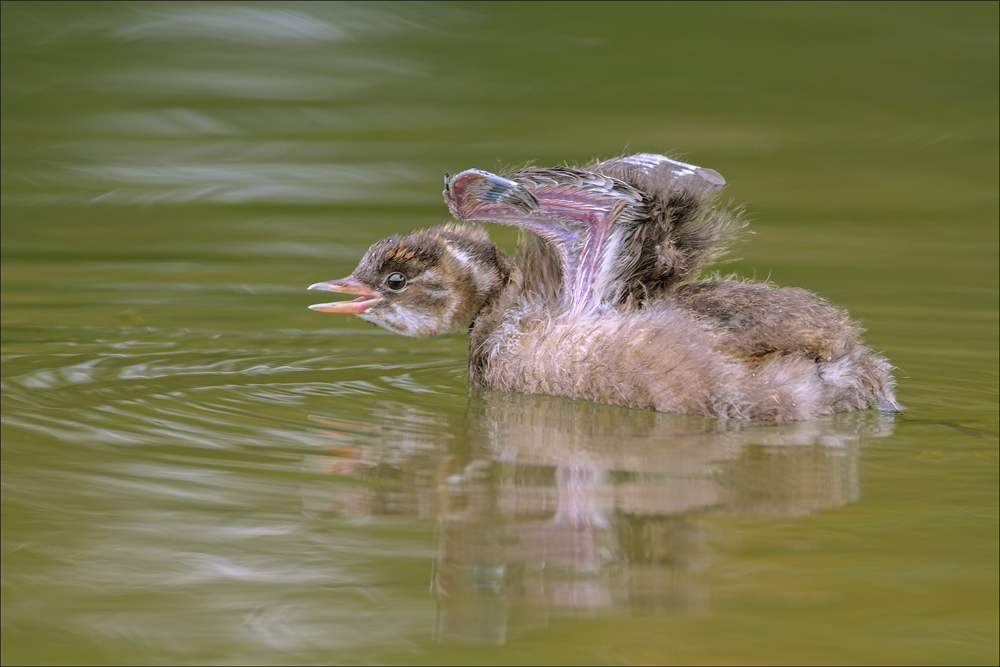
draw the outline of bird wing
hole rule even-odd
[[[588,169],[627,181],[633,180],[629,176],[638,173],[645,177],[642,181],[651,182],[656,189],[663,191],[693,190],[705,193],[713,193],[726,185],[725,179],[716,171],[681,162],[659,154],[641,153],[633,155],[616,158],[591,165]]]
[[[524,171],[505,177],[481,170],[467,170],[453,177],[446,177],[445,199],[455,219],[466,221],[485,221],[521,227],[537,234],[557,251],[562,267],[564,292],[572,309],[578,311],[595,306],[609,296],[608,291],[618,270],[616,251],[627,228],[648,218],[650,203],[643,193],[617,179],[594,172],[568,168],[553,168]]]
[[[639,182],[661,192],[686,189],[708,193],[721,188],[726,182],[717,172],[676,161],[661,155],[642,153],[602,162],[584,169],[562,167],[521,171],[506,177],[475,169],[465,171],[453,177],[446,175],[445,201],[456,220],[484,221],[521,227],[535,233],[553,247],[559,256],[563,277],[563,291],[573,311],[580,312],[604,302],[616,302],[622,283],[639,259],[623,249],[636,226],[649,221],[654,197],[628,183]]]

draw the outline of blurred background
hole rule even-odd
[[[7,663],[719,663],[723,662],[994,663],[998,660],[998,5],[994,3],[68,3],[2,3],[2,576],[2,660]],[[625,152],[662,152],[723,173],[732,203],[746,206],[754,232],[721,269],[814,291],[851,311],[867,328],[866,340],[896,364],[903,415],[852,414],[778,427],[663,415],[556,399],[468,392],[464,333],[415,341],[352,318],[310,312],[309,283],[347,276],[372,241],[448,219],[441,195],[443,172],[581,163]],[[493,239],[512,249],[514,232],[492,226]]]

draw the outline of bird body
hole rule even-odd
[[[577,168],[534,169],[503,176],[473,169],[446,179],[445,199],[455,219],[515,225],[525,231],[513,258],[498,250],[478,225],[449,223],[379,241],[370,248],[351,277],[310,287],[361,295],[353,301],[314,305],[315,310],[356,314],[390,330],[415,337],[469,328],[469,381],[475,385],[496,391],[545,394],[674,413],[782,421],[871,407],[898,412],[890,364],[859,341],[860,328],[843,311],[805,290],[721,279],[694,280],[704,266],[720,256],[743,223],[737,216],[711,204],[724,181],[718,173],[651,154],[640,154]]]

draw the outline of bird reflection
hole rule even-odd
[[[748,423],[634,410],[549,397],[481,392],[473,394],[465,417],[439,414],[410,405],[388,404],[363,422],[313,417],[330,430],[330,454],[317,457],[317,464],[342,480],[334,493],[306,500],[311,509],[345,514],[434,520],[438,551],[430,588],[438,601],[438,640],[504,643],[510,632],[542,627],[553,617],[602,615],[643,608],[691,610],[708,605],[708,585],[703,580],[711,565],[713,526],[725,516],[798,516],[845,505],[859,499],[858,452],[865,439],[891,434],[892,419],[880,413],[845,413],[816,420],[783,424]]]

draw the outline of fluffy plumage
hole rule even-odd
[[[782,421],[870,407],[897,412],[890,364],[859,341],[860,328],[843,311],[805,290],[723,280],[693,280],[699,271],[721,255],[744,223],[735,215],[712,204],[724,181],[718,173],[648,153],[573,168],[534,169],[503,176],[473,169],[446,179],[445,199],[455,218],[515,225],[526,231],[513,259],[497,249],[478,225],[449,223],[380,241],[371,247],[351,277],[310,287],[361,295],[353,301],[312,306],[319,311],[353,313],[396,332],[421,337],[469,327],[469,380],[478,386],[499,391],[549,394],[637,408],[723,417]]]

